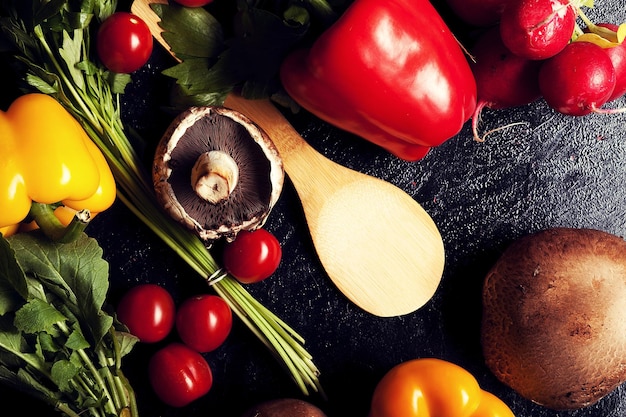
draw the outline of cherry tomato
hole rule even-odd
[[[210,366],[200,353],[181,343],[175,342],[167,345],[156,352],[150,359],[148,367],[149,380],[153,390],[164,403],[174,407],[182,407],[186,405],[208,393],[212,386],[213,378]]]
[[[113,72],[120,73],[130,73],[140,69],[148,60],[153,50],[153,38],[148,26],[142,19],[130,13],[124,12],[116,12],[106,19],[99,29],[97,36],[97,51],[100,59],[106,68]]]
[[[213,0],[175,0],[177,4],[178,3],[184,6],[191,7],[199,7],[207,5],[213,2]]]
[[[192,297],[185,300],[179,307],[177,312],[175,325],[180,339],[188,346],[197,351],[202,353],[212,351],[219,347],[227,338],[232,328],[232,313],[230,308],[226,302],[218,296],[206,294]]]
[[[258,282],[265,279],[274,273],[280,262],[282,255],[282,250],[280,244],[274,235],[262,228],[254,231],[242,231],[238,233],[234,241],[226,244],[223,253],[223,263],[226,270],[238,280],[245,284]]]
[[[142,284],[132,288],[121,298],[117,308],[117,316],[120,321],[127,326],[131,334],[135,335],[141,342],[152,343],[163,340],[170,332],[174,326],[175,318],[175,304],[170,294],[163,288],[155,284]]]

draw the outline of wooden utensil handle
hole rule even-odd
[[[133,1],[131,8],[131,12],[141,18],[148,26],[155,39],[171,54],[171,48],[163,38],[161,35],[162,29],[159,25],[160,19],[152,9],[150,4],[168,4],[168,0],[152,0],[148,1]]]
[[[284,167],[291,181],[295,184],[301,199],[306,199],[309,195],[313,195],[322,190],[330,194],[340,186],[337,179],[342,178],[342,187],[345,182],[345,176],[340,174],[348,169],[330,160],[321,154],[306,142],[282,114],[268,99],[249,100],[230,93],[224,105],[245,115],[267,133],[275,145],[283,161]]]
[[[316,158],[312,153],[317,153],[300,135],[276,107],[267,99],[250,100],[234,94],[230,94],[223,105],[244,114],[252,120],[267,133],[275,144],[282,158],[286,161],[290,159],[294,154],[301,153],[307,153],[309,157]]]

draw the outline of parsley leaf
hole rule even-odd
[[[228,93],[236,89],[246,98],[264,98],[283,92],[278,75],[281,62],[292,49],[304,42],[311,31],[312,19],[310,8],[302,6],[314,2],[254,2],[238,1],[235,10],[227,12],[202,8],[184,8],[174,4],[153,6],[155,13],[159,16],[164,38],[173,53],[182,62],[162,72],[177,81],[172,106],[181,110],[191,105],[222,105]],[[318,1],[322,6],[327,24],[334,20],[335,14],[325,1]]]

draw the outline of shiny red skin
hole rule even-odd
[[[181,343],[175,342],[167,345],[156,352],[150,359],[148,367],[148,374],[151,387],[161,401],[173,407],[183,407],[205,395],[210,391],[213,381],[212,371],[208,363],[200,353]]]
[[[98,31],[96,44],[98,55],[104,66],[111,71],[117,73],[131,73],[143,67],[150,57],[153,49],[153,38],[148,26],[142,19],[135,15],[127,12],[116,12],[103,21]]]
[[[163,340],[170,332],[174,325],[176,310],[174,301],[169,292],[163,288],[155,284],[141,284],[132,288],[123,295],[118,304],[116,313],[118,320],[128,327],[130,333],[139,338],[140,341],[146,343],[154,343]]]
[[[226,244],[224,248],[222,256],[224,268],[234,277],[242,283],[247,284],[255,283],[264,280],[273,274],[279,266],[282,255],[282,249],[280,244],[276,237],[265,229],[261,228],[253,231],[243,230],[238,233],[234,241]]]
[[[437,146],[457,134],[472,114],[476,104],[476,85],[463,51],[443,20],[428,0],[356,0],[343,14],[338,21],[321,35],[310,49],[295,51],[284,60],[280,72],[282,83],[289,95],[303,107],[321,119],[378,145],[402,159],[415,160],[423,158],[431,147]]]
[[[179,307],[176,316],[176,326],[177,332],[180,338],[186,345],[199,352],[203,353],[213,351],[223,344],[230,333],[232,326],[232,313],[230,308],[226,302],[217,295],[203,294],[186,299]]]
[[[470,64],[476,80],[479,106],[483,103],[488,107],[495,109],[509,108],[528,104],[538,99],[541,95],[539,88],[538,75],[543,62],[535,60],[529,60],[513,54],[503,43],[497,26],[486,31],[477,41],[471,49],[471,53],[475,61]]]
[[[446,0],[449,6],[458,18],[459,17],[464,22],[476,27],[487,27],[496,24],[499,20],[504,8],[507,3],[515,0]]]
[[[626,43],[621,43],[620,45],[613,48],[606,48],[604,50],[608,55],[612,62],[616,72],[616,84],[613,92],[607,101],[612,101],[621,97],[626,93]],[[601,23],[596,25],[603,27],[616,31],[617,31],[619,25],[605,23]]]
[[[587,42],[573,42],[557,55],[545,61],[539,73],[539,83],[542,94],[549,106],[564,114],[574,116],[581,116],[591,113],[602,106],[609,98],[614,90],[615,82],[615,70],[610,59],[603,49],[595,44]]]
[[[474,59],[470,64],[477,84],[477,106],[472,119],[472,129],[474,137],[477,141],[483,140],[478,133],[478,126],[483,108],[500,109],[509,108],[528,104],[538,99],[541,95],[539,88],[538,75],[543,61],[530,60],[515,55],[503,44],[498,26],[494,26],[490,29],[485,31],[478,39],[470,51]]]
[[[173,0],[177,3],[184,6],[189,7],[201,7],[209,4],[213,2],[213,0]]]
[[[577,13],[575,7],[569,4],[569,0],[514,0],[507,4],[502,14],[499,26],[504,44],[515,54],[528,59],[540,60],[549,58],[557,54],[567,45],[570,40],[575,28]]]

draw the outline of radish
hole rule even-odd
[[[483,108],[499,109],[525,105],[538,99],[541,95],[539,88],[538,76],[542,61],[526,59],[513,54],[502,42],[499,28],[496,26],[483,33],[471,49],[471,53],[474,59],[470,66],[473,72],[477,86],[477,106],[472,118],[472,127],[474,139],[478,141],[485,140],[478,135],[478,122]]]
[[[459,17],[464,22],[476,27],[486,27],[496,24],[499,20],[506,3],[510,2],[512,0],[446,0],[449,6],[458,18]]]
[[[500,23],[501,34],[504,44],[515,54],[528,59],[546,59],[557,54],[568,44],[576,28],[577,8],[567,0],[513,0],[507,4],[502,13]]]
[[[616,83],[615,88],[608,100],[610,102],[626,94],[626,44],[622,42],[617,46],[609,48],[604,48],[604,50],[612,61],[616,74]],[[620,26],[613,24],[605,23],[601,23],[596,25],[616,32]]]
[[[614,89],[616,81],[616,73],[610,58],[600,46],[589,42],[574,42],[569,44],[557,55],[545,61],[539,72],[539,82],[540,90],[548,105],[559,112],[567,115],[580,116],[595,112],[603,112],[599,109],[610,97]]]

